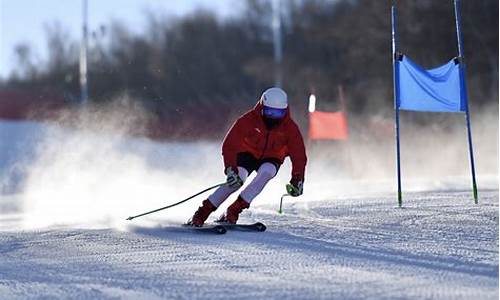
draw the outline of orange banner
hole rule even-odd
[[[347,118],[344,112],[327,112],[315,111],[309,113],[309,138],[312,139],[346,140],[348,139],[348,127]]]

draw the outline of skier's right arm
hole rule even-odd
[[[237,153],[240,152],[242,141],[245,135],[245,116],[242,116],[234,123],[228,132],[224,140],[222,147],[222,152],[224,160],[225,169],[230,168],[237,173]]]

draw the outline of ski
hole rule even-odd
[[[264,224],[260,222],[255,222],[257,223],[249,224],[236,224],[220,223],[223,227],[229,230],[233,230],[252,231],[264,232],[267,228]]]
[[[225,234],[227,231],[225,227],[221,225],[208,225],[200,227],[193,226],[188,224],[183,224],[182,226],[196,231],[203,232],[221,234]]]

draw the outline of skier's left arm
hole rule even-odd
[[[289,153],[292,164],[292,174],[290,182],[290,186],[287,186],[287,189],[290,195],[295,196],[300,196],[303,191],[303,185],[305,174],[305,167],[307,162],[307,158],[306,154],[305,147],[302,135],[297,125],[293,123],[290,129],[290,135],[288,141],[288,145]]]

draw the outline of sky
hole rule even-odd
[[[0,0],[0,77],[6,78],[15,68],[14,46],[20,43],[26,43],[34,49],[35,58],[42,59],[46,56],[46,46],[45,26],[57,20],[70,34],[72,39],[77,40],[81,37],[82,5],[82,0]],[[243,1],[224,0],[98,0],[88,0],[88,9],[89,33],[113,19],[124,21],[134,32],[140,32],[145,25],[144,14],[148,11],[158,12],[165,15],[181,16],[199,8],[209,9],[222,17],[230,17],[238,13]]]

